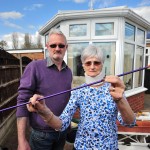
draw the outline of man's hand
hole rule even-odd
[[[30,146],[27,140],[25,140],[23,141],[19,143],[18,142],[18,146],[17,150],[31,150]]]

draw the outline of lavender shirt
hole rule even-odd
[[[50,59],[44,60],[32,61],[26,68],[23,75],[22,76],[20,81],[20,85],[18,89],[18,93],[19,93],[17,100],[17,104],[28,102],[30,98],[34,94],[36,93],[41,95],[46,96],[53,94],[70,89],[71,89],[72,75],[71,71],[65,63],[64,61],[63,64],[62,69],[60,72]],[[31,127],[38,130],[44,130],[48,131],[53,129],[46,125],[40,116],[35,113],[29,113],[25,105],[17,108],[16,116],[19,117],[29,117]],[[45,100],[46,104],[51,110],[55,115],[59,116],[62,112],[67,104],[69,100],[70,94],[70,92],[67,92],[67,93],[52,97]]]

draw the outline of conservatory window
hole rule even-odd
[[[132,24],[125,23],[125,39],[133,42],[134,40],[135,42],[135,26],[131,25]]]
[[[96,23],[95,26],[95,36],[101,36],[110,35],[114,35],[114,23],[112,22],[110,23]]]
[[[143,67],[144,57],[144,48],[139,46],[137,46],[136,51],[136,57],[135,68],[139,68]],[[139,71],[135,73],[135,79],[134,86],[135,88],[138,87],[142,86],[143,71]]]
[[[83,36],[87,36],[87,25],[85,24],[72,24],[74,25],[69,25],[69,37],[76,37]]]
[[[145,32],[142,30],[138,28],[137,31],[137,41],[135,41],[139,43],[137,44],[145,44]]]
[[[86,47],[88,46],[88,43],[72,43],[74,44],[69,44],[68,47],[68,53],[67,53],[68,55],[67,60],[68,58],[67,62],[68,66],[72,69],[73,75],[74,76],[84,76],[84,73],[81,61],[81,53],[85,48]]]
[[[132,70],[133,70],[134,64],[134,52],[135,48],[133,44],[131,44],[125,43],[124,50],[124,72],[128,72]],[[133,85],[133,74],[129,74],[125,76],[124,75],[123,79],[126,86],[126,90],[132,89]]]
[[[105,59],[104,65],[103,67],[103,71],[104,71],[106,75],[115,74],[115,63],[116,55],[115,57],[116,47],[116,43],[114,42],[94,42],[94,46],[95,45],[100,48],[103,52]]]

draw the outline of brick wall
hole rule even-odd
[[[145,93],[143,92],[138,94],[137,94],[133,96],[127,98],[128,101],[132,109],[135,113],[141,111],[143,108],[144,110],[144,97]]]
[[[146,46],[149,47],[150,47],[150,43],[146,43]]]

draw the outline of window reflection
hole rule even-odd
[[[103,51],[105,58],[105,62],[103,68],[106,75],[115,74],[115,61],[116,57],[115,55],[116,47],[116,43],[114,42],[103,42],[99,43],[95,43],[93,44],[97,46]]]
[[[95,36],[111,35],[115,34],[114,33],[114,23],[96,23],[95,26]]]
[[[87,25],[85,24],[76,24],[72,25],[69,25],[69,36],[72,37],[86,36],[87,36]]]
[[[68,51],[67,56],[68,54],[67,60],[68,58],[67,63],[70,68],[71,68],[73,75],[73,87],[76,87],[80,85],[85,82],[84,77],[84,72],[81,61],[81,54],[83,50],[87,47],[89,43],[72,43],[74,44],[69,44],[68,47]]]
[[[132,70],[133,70],[134,64],[134,49],[135,49],[133,44],[131,44],[125,43],[124,50],[124,72],[128,72]],[[130,74],[123,76],[123,80],[126,86],[126,90],[132,89],[133,85],[133,74]]]
[[[144,48],[139,46],[137,46],[136,53],[136,60],[135,65],[136,63],[136,68],[139,68],[143,66],[144,56]],[[135,87],[139,87],[142,86],[143,71],[139,71],[135,73]]]
[[[83,50],[87,47],[88,43],[75,43],[73,44],[69,44],[68,47],[68,65],[72,70],[74,76],[84,76],[84,73],[81,61],[81,54]]]
[[[126,42],[124,48],[124,72],[127,72],[137,68],[143,67],[144,55],[144,47],[138,46],[142,44],[144,45],[145,43],[145,31],[132,25],[128,23],[125,23],[125,38]],[[134,88],[141,87],[142,85],[143,71],[140,71],[133,74],[130,74],[123,77],[124,81],[126,85],[126,90],[129,90]],[[135,37],[135,28],[137,32],[136,35]]]
[[[135,26],[131,25],[132,24],[125,23],[125,39],[132,41],[135,41]]]
[[[145,44],[145,32],[142,30],[138,28],[137,31],[137,40],[138,44]]]
[[[45,35],[45,47],[48,41],[48,36],[50,34]]]

